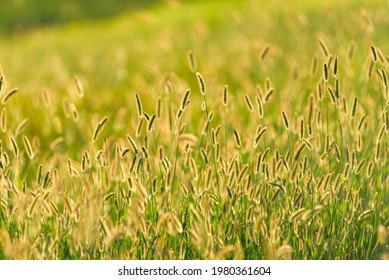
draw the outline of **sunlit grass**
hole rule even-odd
[[[219,1],[180,3],[171,1],[147,11],[138,11],[93,24],[71,25],[33,32],[7,39],[0,47],[0,74],[4,77],[1,90],[0,219],[0,257],[6,259],[286,259],[387,259],[389,210],[388,174],[389,164],[387,137],[389,123],[387,110],[388,94],[386,74],[388,70],[387,41],[383,32],[388,26],[389,13],[372,2],[367,5],[328,3],[316,8],[302,2],[290,7],[277,4],[260,4],[255,1]]]

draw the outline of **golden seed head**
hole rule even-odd
[[[358,102],[358,98],[359,97],[355,96],[353,102],[351,114],[351,117],[354,118],[356,114]]]
[[[196,74],[198,82],[200,89],[202,95],[205,95],[206,93],[206,87],[205,82],[202,76],[199,72],[196,72]]]
[[[381,68],[381,77],[385,88],[389,87],[388,86],[388,82],[386,73],[384,69],[385,68]]]
[[[328,68],[327,63],[324,63],[323,66],[323,77],[325,82],[327,82],[329,77],[328,76]]]
[[[189,89],[188,88],[184,95],[184,97],[181,103],[181,110],[184,111],[186,107],[189,103],[189,97],[191,90]]]
[[[300,123],[300,139],[303,139],[304,137],[305,131],[305,127],[304,120],[305,119],[301,118]]]
[[[249,111],[253,112],[254,109],[251,101],[249,96],[246,94],[245,95],[245,99],[247,107],[249,110]]]
[[[153,129],[153,125],[156,118],[156,114],[153,114],[150,119],[148,124],[147,131],[149,132]]]
[[[234,132],[234,136],[236,144],[236,145],[238,148],[241,147],[241,139],[239,134],[235,129]]]
[[[226,106],[227,106],[228,102],[228,87],[226,84],[223,89],[223,105]]]
[[[318,42],[324,55],[327,57],[329,56],[329,52],[328,49],[323,40],[319,39]]]
[[[28,157],[31,159],[35,158],[34,157],[34,155],[32,147],[28,138],[24,135],[22,136],[24,147]]]
[[[286,129],[289,129],[289,121],[287,116],[285,112],[283,111],[281,111],[282,115],[283,122]]]
[[[137,107],[138,117],[141,118],[142,118],[143,114],[143,109],[141,101],[138,93],[136,91],[134,94]]]
[[[371,49],[372,56],[373,60],[373,62],[377,62],[377,53],[376,49],[374,45],[372,45],[370,49]]]
[[[264,115],[263,106],[261,99],[261,97],[260,96],[256,96],[257,106],[259,117],[262,119]]]
[[[332,104],[336,104],[336,97],[334,92],[331,87],[327,87],[327,90],[331,99]]]
[[[260,59],[263,60],[264,60],[270,49],[267,45],[263,50],[260,56]]]
[[[189,50],[187,55],[188,57],[188,61],[190,70],[193,72],[195,72],[197,68],[197,65],[195,57],[192,50]]]
[[[15,88],[11,90],[5,95],[4,96],[2,99],[2,104],[5,105],[6,105],[9,99],[19,91],[19,89],[17,88]]]
[[[273,88],[269,88],[266,93],[265,96],[264,101],[267,102],[273,94],[274,93],[274,89]]]
[[[78,76],[75,76],[74,79],[74,83],[77,91],[80,97],[83,97],[84,95],[84,89],[82,84],[81,81]]]
[[[92,138],[92,142],[96,142],[97,138],[103,129],[105,125],[108,120],[108,117],[107,116],[105,117],[99,122],[94,131]]]

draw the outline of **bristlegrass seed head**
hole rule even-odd
[[[236,144],[236,145],[238,148],[241,147],[241,139],[239,134],[235,129],[234,132],[234,136]]]
[[[325,82],[327,82],[329,78],[328,73],[328,68],[327,63],[324,63],[323,66],[323,77]]]
[[[373,45],[370,47],[373,60],[374,63],[378,62],[377,61],[377,53],[376,49],[374,45]]]
[[[197,65],[195,57],[192,50],[189,50],[187,55],[188,57],[188,61],[190,70],[193,72],[195,72],[197,68]]]
[[[282,117],[284,125],[286,129],[289,129],[289,120],[285,112],[282,110],[281,113],[282,113]]]
[[[196,74],[200,90],[202,95],[206,95],[206,87],[205,82],[202,76],[199,72],[196,72]]]
[[[351,117],[354,118],[356,114],[358,102],[358,97],[356,96],[355,95],[352,106]]]
[[[246,94],[245,95],[245,100],[247,107],[250,112],[253,112],[254,109],[251,101],[249,96]]]
[[[328,49],[323,40],[319,39],[318,38],[318,42],[324,55],[326,56],[324,57],[328,57],[329,56],[329,52]]]
[[[135,91],[134,95],[137,107],[138,117],[141,118],[143,117],[143,109],[141,101],[138,93],[136,92]]]

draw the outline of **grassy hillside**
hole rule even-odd
[[[34,0],[34,2],[23,0],[3,0],[1,4],[2,12],[0,19],[0,33],[10,35],[27,32],[33,29],[56,25],[64,25],[69,23],[98,20],[104,18],[111,17],[122,13],[127,10],[131,10],[141,8],[146,8],[158,1],[150,0],[135,1],[133,0],[113,0],[109,1],[95,0],[69,0],[65,1],[55,0]]]
[[[0,48],[1,99],[0,208],[0,258],[7,259],[285,259],[371,259],[388,258],[389,194],[389,150],[387,141],[389,128],[387,82],[389,41],[385,35],[389,24],[389,13],[379,1],[328,1],[314,5],[307,1],[282,4],[256,1],[167,1],[145,10],[134,10],[91,22],[69,23],[42,29],[34,29],[10,38],[3,36]]]

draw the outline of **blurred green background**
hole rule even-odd
[[[159,1],[155,0],[65,0],[1,0],[0,17],[0,34],[11,35],[30,30],[36,28],[40,28],[44,26],[94,20],[114,16],[129,10],[134,9],[146,8]]]
[[[10,158],[9,173],[14,187],[1,188],[10,196],[0,201],[0,258],[102,258],[212,258],[232,248],[247,259],[272,258],[278,248],[292,247],[294,259],[378,259],[389,251],[389,243],[377,244],[378,228],[389,226],[388,151],[378,161],[375,143],[383,103],[381,82],[383,70],[389,73],[389,17],[388,0],[273,1],[269,0],[130,0],[0,0],[0,76],[4,77],[1,102],[16,87],[20,90],[4,106],[0,104],[0,139]],[[127,171],[133,159],[119,161],[118,151],[128,143],[125,135],[137,135],[138,146],[147,147],[153,167],[158,170],[159,147],[163,147],[167,158],[182,171],[176,188],[162,197],[144,206],[143,199],[127,203],[119,190],[119,162]],[[162,224],[155,213],[191,213],[192,203],[201,215],[200,223],[184,223],[184,234],[160,236],[157,230]],[[192,183],[192,172],[185,166],[187,152],[180,143],[181,121],[175,120],[175,112],[182,107],[182,95],[188,88],[192,90],[189,109],[183,116],[182,131],[198,139],[193,147],[193,156],[201,178]],[[207,175],[224,174],[228,164],[234,170],[228,181],[235,182],[238,177],[249,175],[259,155],[263,158],[266,150],[271,152],[260,174],[252,174],[234,186],[234,194],[206,187]],[[88,149],[94,153],[103,148],[111,164],[108,171],[99,168],[76,178],[67,163],[70,159],[76,168],[82,170],[82,159]],[[319,99],[318,88],[323,89],[323,65],[334,65],[335,56],[339,61],[337,77],[331,76],[325,88],[340,86],[342,109],[332,105],[329,94]],[[215,154],[204,129],[209,122],[211,130],[220,131],[220,151],[226,149],[225,158],[216,169],[200,156],[204,147],[210,155]],[[150,116],[157,112],[160,100],[162,114],[154,123],[156,138],[148,131],[138,132],[140,124],[133,92],[139,93],[144,111]],[[50,196],[37,196],[44,188],[36,182],[39,164],[48,175],[56,167],[61,181]],[[313,151],[302,150],[301,121],[310,119],[310,108],[315,111],[312,141]],[[304,164],[296,159],[290,170],[280,156],[291,159],[296,150],[307,156],[307,171],[304,178],[294,177]],[[214,114],[205,115],[195,70],[203,75],[207,89],[207,106]],[[252,145],[258,126],[268,128],[266,139],[254,153]],[[154,194],[154,182],[162,187],[163,180],[153,181],[151,173],[142,171],[142,184]],[[25,156],[23,135],[29,138],[38,154],[32,162]],[[372,161],[372,176],[344,168],[366,162]],[[249,108],[246,95],[253,100],[263,99],[264,118]],[[109,119],[97,142],[91,144],[95,128],[106,115]],[[2,252],[1,234],[4,228],[13,245]],[[329,141],[340,144],[342,160],[335,160],[334,149],[328,150]],[[103,230],[98,216],[102,215],[114,234],[93,234]],[[63,213],[56,218],[43,209],[50,202]],[[373,73],[371,47],[376,45],[380,58]],[[224,84],[229,88],[229,107],[222,105]],[[307,219],[292,221],[290,217],[302,208]],[[31,218],[27,214],[39,199],[43,206]],[[290,117],[290,130],[284,128],[281,110]],[[195,55],[197,68],[188,66],[188,51]],[[350,113],[355,96],[359,98],[354,117]],[[235,145],[234,131],[240,132],[242,145]],[[82,99],[75,86],[75,76],[83,88]],[[280,191],[272,187],[273,179],[288,191]],[[28,119],[28,125],[22,133],[17,134],[18,127]],[[18,157],[10,137],[14,137],[20,148]],[[359,130],[358,120],[366,118],[363,130]],[[77,207],[65,207],[69,197]],[[191,186],[186,198],[182,186]],[[119,212],[115,200],[124,206]],[[27,192],[21,191],[25,179]],[[386,141],[380,148],[387,149]],[[129,229],[124,235],[121,228]]]

